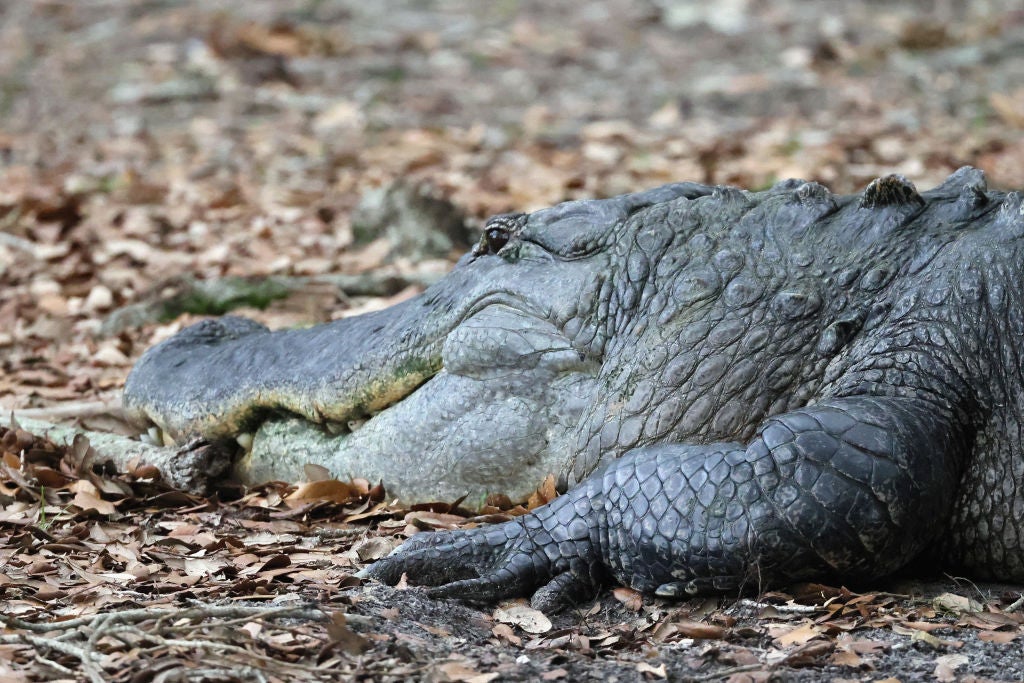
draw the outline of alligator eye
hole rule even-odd
[[[485,233],[485,239],[488,253],[492,254],[496,254],[500,249],[506,245],[510,237],[509,231],[506,228],[494,226],[487,229]]]

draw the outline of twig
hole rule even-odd
[[[761,664],[757,664],[743,665],[721,670],[718,672],[708,674],[704,676],[690,679],[695,682],[712,681],[730,677],[735,674],[758,670],[770,670],[775,667],[771,665]]]
[[[228,668],[200,668],[192,669],[181,666],[164,671],[153,679],[153,683],[162,683],[166,681],[193,680],[199,681],[224,679],[229,680],[251,680],[265,683],[269,681],[265,673],[258,668],[243,666]]]
[[[0,244],[28,253],[34,257],[38,254],[38,245],[31,241],[6,232],[0,231]]]
[[[286,669],[293,669],[310,673],[323,673],[324,669],[317,667],[307,666],[295,663],[285,663],[273,658],[239,646],[208,640],[172,639],[163,637],[157,634],[145,634],[148,639],[163,647],[196,648],[224,652],[262,661],[274,666],[280,666],[284,664]]]
[[[52,421],[79,418],[83,419],[100,415],[108,415],[116,419],[125,421],[126,417],[121,406],[121,392],[117,392],[107,398],[88,401],[77,401],[63,402],[49,406],[27,409],[20,409],[15,412],[18,419],[26,418],[36,420]],[[0,407],[0,414],[9,414],[14,411]]]
[[[16,644],[27,643],[41,649],[50,650],[73,656],[81,663],[82,668],[92,683],[105,683],[106,679],[94,663],[95,653],[90,651],[85,648],[61,641],[30,634],[18,634],[12,637],[4,636],[1,642]]]
[[[1024,594],[1021,594],[1020,597],[1003,610],[1005,612],[1013,612],[1024,607]]]
[[[790,613],[805,614],[823,611],[822,607],[810,605],[802,605],[793,603],[780,605],[756,601],[749,599],[743,599],[739,602],[741,606],[757,610],[771,608],[781,613]]]
[[[313,535],[320,539],[331,539],[348,538],[367,534],[367,529],[365,528],[344,529],[324,528],[315,530]]]
[[[160,621],[170,618],[178,620],[202,618],[206,619],[260,617],[264,619],[290,617],[324,622],[328,617],[322,610],[306,607],[251,607],[230,605],[232,606],[212,606],[182,609],[163,609],[143,608],[98,614],[59,622],[30,622],[0,613],[0,623],[12,629],[20,629],[40,633],[55,631],[66,631],[83,627],[93,627],[96,622],[102,619],[111,618],[111,623],[135,623],[152,619]]]

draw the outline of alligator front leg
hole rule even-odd
[[[419,536],[367,569],[363,574],[393,584],[405,573],[411,583],[433,586],[430,595],[482,602],[534,593],[533,605],[549,609],[587,596],[610,577],[643,592],[672,596],[762,588],[767,584],[808,578],[871,579],[899,569],[929,545],[948,514],[964,449],[958,426],[935,404],[917,399],[858,396],[830,400],[767,420],[751,444],[665,445],[636,449],[543,508],[501,525]]]

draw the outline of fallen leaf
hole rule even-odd
[[[492,635],[514,646],[519,647],[522,645],[522,640],[520,637],[516,636],[511,626],[504,623],[497,623],[492,629]]]
[[[397,539],[382,537],[371,537],[358,542],[353,546],[353,550],[362,562],[372,562],[387,556],[397,545]]]
[[[449,681],[463,683],[487,683],[499,677],[500,674],[496,672],[486,673],[481,673],[459,662],[447,662],[439,666],[439,669],[447,676]]]
[[[1006,644],[1011,642],[1018,638],[1021,634],[1007,631],[1000,631],[982,630],[977,633],[979,640],[1001,644]]]
[[[659,678],[667,678],[667,673],[665,664],[663,663],[656,667],[646,663],[647,662],[639,662],[636,666],[637,671],[642,674],[650,674]]]
[[[556,480],[554,474],[549,474],[544,480],[541,485],[528,499],[527,508],[531,510],[549,503],[558,495],[555,484]]]
[[[839,666],[860,667],[863,662],[862,658],[854,652],[849,650],[840,649],[834,652],[829,662]]]
[[[958,678],[955,672],[958,667],[968,663],[968,657],[961,654],[951,654],[940,656],[936,658],[936,665],[933,674],[940,683],[951,683]]]
[[[353,497],[352,487],[348,484],[335,479],[308,482],[300,484],[296,490],[284,498],[289,505],[320,501],[326,501],[341,505],[349,502]]]
[[[331,615],[331,619],[327,624],[326,630],[331,643],[337,646],[344,652],[351,655],[360,654],[372,646],[369,640],[351,630],[347,623],[347,618],[344,612],[336,611]]]
[[[72,505],[76,506],[85,511],[94,510],[100,514],[107,515],[113,515],[116,510],[113,504],[107,501],[101,499],[89,492],[82,490],[77,493],[72,501]]]
[[[775,641],[781,646],[799,645],[807,642],[823,634],[823,630],[818,625],[811,623],[806,623],[775,637]]]
[[[303,471],[306,478],[309,482],[326,481],[334,479],[330,471],[324,466],[312,463],[307,463],[303,465]]]
[[[613,596],[629,610],[636,612],[641,609],[643,601],[643,596],[639,592],[627,587],[620,586],[613,590]]]
[[[977,602],[967,597],[948,592],[935,597],[932,601],[933,606],[938,610],[949,613],[958,614],[966,612],[978,612],[982,610],[983,606]]]
[[[552,624],[546,615],[520,601],[502,601],[497,607],[492,615],[495,621],[517,626],[528,633],[535,634],[545,633],[551,630]]]

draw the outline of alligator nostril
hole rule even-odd
[[[509,231],[503,227],[491,227],[486,230],[485,235],[488,253],[495,254],[506,245],[510,237]]]

